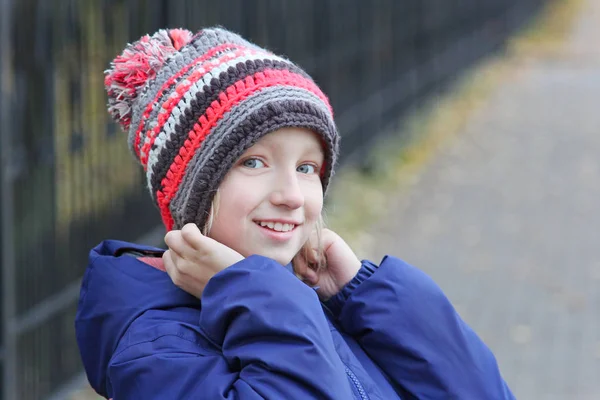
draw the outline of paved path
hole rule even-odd
[[[484,339],[496,354],[504,375],[518,399],[532,400],[575,399],[600,399],[600,23],[600,0],[589,0],[564,53],[558,57],[535,59],[522,64],[521,71],[498,88],[455,141],[442,150],[423,171],[414,187],[398,197],[386,218],[372,231],[377,241],[372,254],[382,254],[389,250],[429,273],[447,293],[463,317]]]

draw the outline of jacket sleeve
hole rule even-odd
[[[326,303],[343,330],[355,337],[370,356],[403,392],[420,399],[515,399],[501,376],[495,357],[490,350],[475,333],[459,316],[440,288],[423,272],[394,257],[386,256],[379,267],[365,260],[357,276],[339,293]]]
[[[275,261],[259,256],[252,256],[216,274],[210,281],[203,292],[199,328],[212,344],[214,351],[208,352],[201,349],[200,344],[184,335],[167,335],[127,347],[114,356],[109,367],[109,379],[114,400],[129,399],[303,399],[311,398],[328,399],[352,399],[352,390],[343,365],[336,353],[327,322],[316,293]]]

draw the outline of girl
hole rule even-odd
[[[424,273],[389,255],[379,265],[359,259],[338,235],[322,227],[323,199],[338,155],[339,139],[328,99],[307,74],[297,66],[225,30],[216,28],[203,30],[194,35],[184,30],[162,30],[130,45],[113,62],[104,79],[109,97],[109,112],[129,134],[129,146],[146,171],[147,184],[168,232],[165,237],[168,250],[109,240],[94,248],[84,277],[76,321],[77,338],[88,379],[99,395],[117,399],[512,399],[492,353],[458,315],[440,289]]]

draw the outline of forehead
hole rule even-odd
[[[261,138],[254,146],[267,147],[274,150],[283,150],[290,151],[294,150],[304,152],[308,151],[323,152],[322,140],[319,135],[309,129],[296,127],[285,127],[272,132]]]

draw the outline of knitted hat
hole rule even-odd
[[[275,55],[222,28],[203,29],[196,34],[181,29],[161,30],[129,45],[111,64],[111,68],[105,72],[105,85],[109,96],[108,111],[128,134],[130,148],[145,170],[148,188],[159,209],[167,230],[178,229],[187,223],[194,222],[201,228],[205,225],[215,193],[227,172],[244,152],[266,134],[283,127],[302,127],[310,129],[321,137],[325,153],[325,164],[320,176],[325,194],[338,154],[339,138],[328,99],[305,72],[287,59]]]

